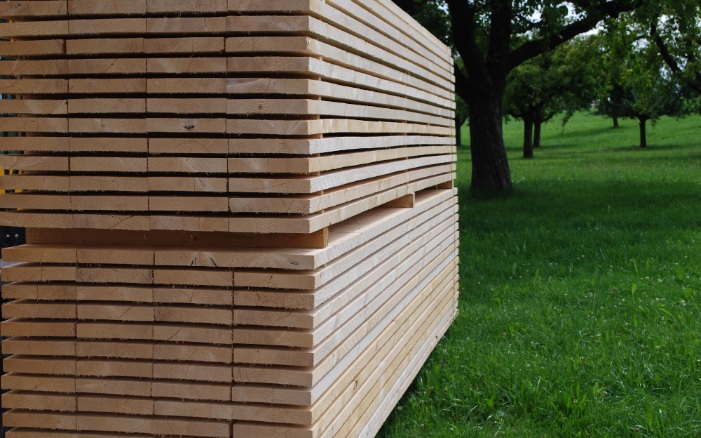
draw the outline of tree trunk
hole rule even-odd
[[[617,116],[612,116],[613,124],[613,128],[618,128],[619,126],[619,120]]]
[[[528,159],[529,158],[533,158],[533,128],[534,124],[533,120],[529,117],[524,117],[524,127],[523,150],[523,157]]]
[[[542,121],[537,119],[534,123],[533,142],[533,147],[536,148],[540,148],[541,144],[541,135]]]
[[[464,121],[461,121],[461,117],[456,112],[455,116],[456,140],[456,146],[458,147],[462,146],[462,139],[461,128]]]
[[[512,190],[512,181],[503,138],[502,125],[502,109],[503,89],[485,91],[475,87],[470,87],[467,100],[469,112],[469,126],[472,162],[472,178],[471,189],[476,192],[488,193],[505,192]]]
[[[641,118],[639,120],[640,142],[640,148],[644,150],[647,146],[646,135],[646,123],[647,119]]]

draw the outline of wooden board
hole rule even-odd
[[[0,92],[13,98],[0,100],[3,128],[19,134],[0,137],[0,167],[9,171],[0,177],[0,224],[27,227],[27,245],[3,250],[4,259],[14,264],[4,269],[2,338],[4,423],[8,437],[102,438],[171,436],[236,437],[282,436],[291,437],[373,436],[455,315],[457,295],[457,215],[453,61],[449,50],[387,0],[31,0],[0,3]]]
[[[87,228],[115,230],[136,230],[140,231],[159,230],[180,230],[200,232],[225,232],[261,234],[311,234],[376,207],[413,193],[450,181],[454,176],[452,172],[443,174],[442,178],[438,180],[429,178],[415,181],[410,184],[389,189],[342,204],[316,214],[296,217],[262,216],[198,216],[146,215],[141,212],[110,213],[56,212],[43,212],[39,210],[10,211],[0,215],[0,224],[7,226],[23,226],[33,228]]]
[[[251,327],[237,327],[234,331],[234,341],[238,344],[255,344],[259,346],[271,345],[276,346],[284,346],[313,349],[317,351],[324,351],[324,348],[316,348],[323,344],[327,346],[332,344],[330,336],[337,336],[354,330],[365,314],[383,305],[389,300],[396,300],[404,294],[408,293],[408,288],[416,280],[412,279],[409,283],[403,284],[385,279],[383,285],[389,289],[382,290],[379,286],[362,291],[362,295],[353,299],[345,306],[337,311],[335,315],[318,328],[312,331],[292,332],[262,327],[257,328]],[[446,256],[446,252],[434,251],[428,253],[434,257]],[[338,323],[339,329],[332,329],[328,326]],[[421,265],[414,264],[415,269],[422,269]],[[290,333],[287,337],[283,333]],[[319,356],[323,359],[322,352]],[[317,373],[317,378],[321,375]]]
[[[350,334],[355,332],[356,336],[363,336],[365,331],[375,326],[362,319],[368,315],[361,314],[358,318],[362,323],[367,324],[359,331],[354,331],[354,323],[358,323],[358,320],[347,324],[346,330],[339,329],[333,333],[333,337],[325,339],[325,344],[321,344],[309,350],[299,351],[294,351],[277,348],[261,346],[254,347],[244,346],[235,348],[234,354],[235,362],[240,363],[269,365],[317,366],[325,359],[330,352],[344,343],[350,346]],[[378,321],[394,308],[386,307],[374,316]],[[455,256],[449,250],[444,256]],[[369,313],[372,307],[368,306],[364,311]],[[379,306],[383,303],[375,303]]]
[[[357,216],[330,228],[327,247],[318,250],[288,248],[282,249],[261,249],[262,239],[257,238],[255,247],[230,249],[247,243],[234,236],[200,234],[196,235],[173,232],[143,234],[139,233],[117,232],[108,233],[83,230],[73,233],[66,231],[58,234],[50,230],[28,230],[29,245],[3,249],[3,257],[8,262],[51,263],[74,263],[79,260],[84,263],[97,264],[218,267],[227,268],[253,268],[295,270],[305,270],[316,269],[388,232],[395,238],[409,232],[431,217],[437,216],[448,208],[454,209],[454,193],[449,190],[418,192],[415,206],[411,209],[381,208]],[[36,286],[25,293],[40,300],[46,293],[37,293]],[[192,293],[174,289],[174,296],[181,294],[191,298]],[[3,288],[4,294],[17,288],[13,284]],[[110,286],[109,291],[117,294],[116,288]],[[74,289],[72,295],[77,296]]]
[[[437,300],[430,306],[422,308],[415,303],[414,307],[410,308],[409,315],[416,311],[415,318],[409,318],[404,327],[399,323],[387,331],[387,336],[383,339],[382,348],[373,349],[359,359],[356,366],[348,368],[343,374],[336,379],[335,390],[331,389],[321,398],[310,407],[313,414],[312,421],[316,423],[312,429],[323,427],[323,423],[332,421],[337,416],[322,417],[322,414],[327,415],[327,410],[335,407],[337,411],[345,407],[348,412],[353,412],[357,408],[357,404],[349,404],[349,395],[354,395],[356,386],[369,380],[369,386],[384,373],[381,367],[378,371],[375,365],[379,363],[390,363],[393,357],[400,356],[403,349],[411,350],[412,343],[406,341],[412,337],[420,339],[424,333],[419,330],[409,330],[409,326],[418,321],[431,324],[444,319],[449,315],[454,314],[454,302],[451,302],[454,294],[446,296],[444,292],[438,295],[448,298],[441,300]],[[262,425],[255,426],[241,423],[236,423],[235,428],[239,426],[258,428]],[[345,393],[345,401],[343,395],[345,388],[349,388]],[[321,418],[326,418],[326,421],[317,421]],[[280,391],[277,396],[286,392]],[[274,418],[268,421],[275,423]],[[394,348],[394,354],[389,353]],[[432,310],[436,313],[431,316]],[[279,424],[273,427],[282,427]],[[418,316],[423,312],[423,317]],[[434,310],[442,310],[440,313]],[[252,386],[249,392],[253,392]],[[389,375],[384,376],[389,379]]]
[[[286,53],[298,55],[308,55],[315,56],[322,55],[324,59],[331,60],[337,64],[347,65],[368,73],[393,81],[406,83],[419,88],[426,86],[440,94],[445,95],[443,88],[450,89],[447,83],[432,72],[424,70],[423,74],[433,82],[437,82],[442,85],[437,88],[431,83],[415,75],[413,70],[406,72],[363,56],[359,56],[349,51],[307,36],[296,37],[292,36],[239,36],[226,39],[226,52],[230,54],[271,53]],[[357,46],[357,40],[351,37],[350,41],[355,41]],[[394,60],[391,55],[390,59]]]
[[[411,255],[411,251],[401,250],[408,247],[414,239],[420,239],[435,227],[442,225],[449,226],[449,223],[440,223],[453,215],[449,209],[435,220],[430,220],[418,227],[421,231],[415,233],[409,232],[401,233],[405,230],[401,227],[384,235],[382,239],[376,239],[328,265],[328,271],[324,268],[320,275],[329,274],[327,279],[319,281],[319,285],[309,288],[310,292],[295,292],[284,282],[274,283],[274,276],[293,278],[298,271],[288,272],[266,272],[271,280],[270,284],[260,283],[256,284],[260,289],[250,291],[244,288],[236,291],[235,298],[236,303],[243,306],[258,306],[275,308],[306,309],[318,308],[325,300],[334,295],[354,280],[352,273],[344,273],[349,269],[361,270],[387,262],[392,262],[388,269],[395,269],[403,257]],[[235,278],[235,283],[240,277],[244,283],[246,277],[255,279],[257,274],[250,272],[236,273]],[[279,291],[273,290],[276,286],[285,290]],[[428,242],[422,242],[416,246],[421,247]],[[267,274],[263,270],[260,279]],[[366,250],[368,257],[364,256]]]

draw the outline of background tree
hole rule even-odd
[[[508,73],[521,64],[593,28],[604,18],[617,16],[622,12],[632,10],[639,6],[643,0],[581,0],[563,1],[547,0],[516,2],[509,0],[445,0],[451,23],[452,46],[462,59],[463,69],[456,63],[456,90],[468,106],[472,165],[472,189],[481,192],[493,192],[508,191],[513,187],[502,134],[503,101]],[[417,8],[425,6],[440,8],[442,0],[398,0],[398,4],[410,13],[416,14]]]
[[[654,123],[663,116],[681,116],[684,112],[682,89],[679,84],[666,75],[658,62],[651,65],[641,66],[641,68],[628,70],[629,75],[623,90],[623,117],[634,119],[638,121],[640,136],[639,147],[647,148],[647,121]],[[640,60],[634,60],[632,66],[640,65],[650,61]]]
[[[561,45],[552,52],[548,52],[528,61],[511,71],[507,79],[504,103],[505,113],[524,121],[523,158],[533,158],[533,149],[540,147],[540,138],[541,126],[559,113],[564,113],[565,121],[577,110],[589,108],[597,95],[597,86],[596,77],[591,70],[592,60],[597,57],[596,46],[591,41],[590,37],[578,38]]]
[[[652,42],[658,49],[661,56],[676,78],[689,89],[701,95],[701,0],[659,0],[652,3],[646,14],[642,14],[638,21],[649,28],[649,34]]]
[[[551,118],[562,109],[559,97],[560,87],[553,81],[561,70],[558,66],[553,65],[551,54],[544,54],[519,66],[510,73],[507,79],[504,102],[504,108],[505,114],[522,120],[524,128],[523,135],[523,158],[533,158],[533,149],[539,146],[540,125]]]
[[[604,63],[615,63],[615,69],[603,70],[602,83],[609,82],[602,95],[598,107],[598,112],[604,115],[636,119],[639,125],[640,137],[639,146],[644,149],[647,145],[647,121],[656,122],[661,116],[682,116],[685,110],[683,87],[658,55],[658,48],[650,43],[634,24],[632,16],[627,16],[616,23],[612,23],[607,28],[605,37],[601,38]]]
[[[613,128],[619,128],[619,119],[624,118],[625,108],[625,90],[621,82],[612,80],[608,84],[610,85],[602,99],[598,101],[595,113],[599,115],[610,117],[612,120]]]
[[[590,37],[593,43],[594,50],[598,53],[597,57],[591,60],[590,70],[594,73],[594,77],[597,84],[595,93],[597,102],[594,113],[602,116],[611,117],[614,129],[619,127],[619,119],[624,118],[625,108],[624,96],[625,92],[624,85],[624,64],[619,61],[627,58],[629,50],[629,42],[625,40],[625,23],[620,32],[617,28],[619,22],[612,20],[606,20],[600,32]]]

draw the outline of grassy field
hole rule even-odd
[[[701,116],[682,120],[664,119],[649,131],[648,150],[638,150],[637,125],[631,120],[614,130],[606,119],[579,114],[564,128],[557,121],[544,127],[542,148],[535,150],[535,160],[521,159],[521,124],[513,122],[504,127],[515,190],[511,197],[487,200],[472,197],[468,191],[470,163],[467,147],[459,155],[461,250],[461,288],[460,315],[383,428],[379,437],[699,437],[701,428]]]

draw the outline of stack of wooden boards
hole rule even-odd
[[[449,50],[387,0],[34,0],[0,2],[0,91],[16,98],[0,101],[2,130],[22,132],[21,136],[0,138],[1,166],[14,172],[2,177],[0,225],[27,227],[27,245],[2,251],[4,260],[18,263],[3,270],[3,352],[4,423],[10,438],[84,436],[328,437],[374,435],[455,315],[457,298],[457,240],[452,59]]]

